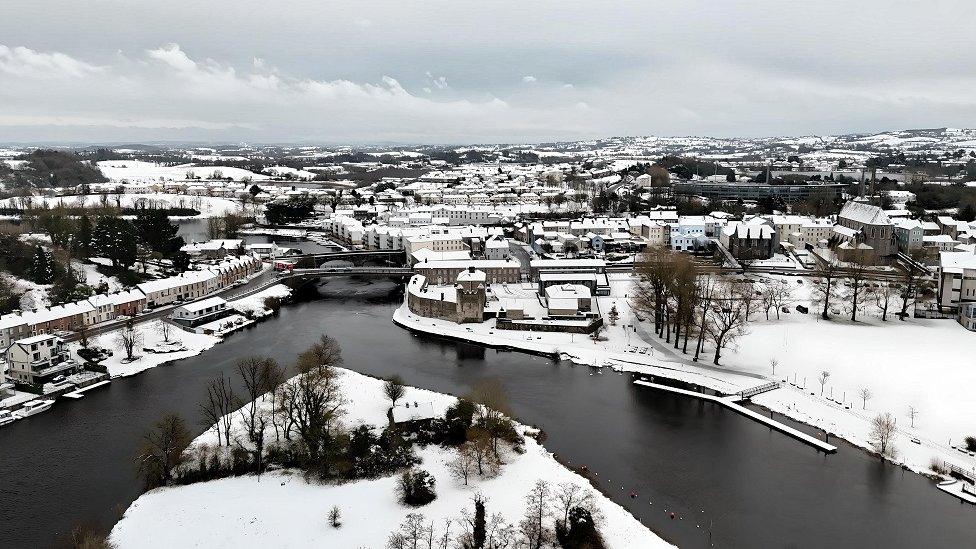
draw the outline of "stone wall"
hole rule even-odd
[[[513,322],[512,320],[499,318],[496,322],[496,329],[544,332],[553,332],[590,334],[604,324],[601,316],[592,320],[587,325],[566,325],[543,323],[528,321]]]

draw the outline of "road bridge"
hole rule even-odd
[[[283,257],[279,259],[297,261],[300,266],[316,266],[329,261],[335,261],[340,260],[352,262],[356,264],[368,261],[391,262],[402,265],[406,263],[405,251],[401,249],[394,250],[353,250],[305,254]]]
[[[367,276],[390,277],[404,277],[413,275],[414,271],[408,267],[325,267],[321,268],[296,269],[279,273],[277,280],[309,279],[314,278],[338,276]]]

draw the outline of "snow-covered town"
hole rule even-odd
[[[347,2],[125,4],[11,0],[0,20],[0,395],[0,547],[98,549],[176,548],[587,549],[758,547],[967,547],[976,545],[976,291],[976,112],[972,36],[976,7],[962,2],[689,3],[664,0],[597,7],[591,3]]]
[[[333,159],[336,153],[306,149],[171,150],[179,169],[142,159],[146,153],[123,149],[97,153],[117,160],[85,160],[86,151],[7,149],[4,314],[0,318],[6,368],[0,385],[4,431],[14,424],[30,431],[35,416],[54,407],[71,406],[112,382],[203,353],[238,330],[262,330],[258,323],[333,279],[392,282],[400,298],[387,321],[420,336],[551,357],[593,370],[631,375],[639,391],[697,397],[740,414],[817,453],[860,452],[930,479],[942,497],[975,502],[976,422],[970,387],[976,381],[963,351],[976,339],[976,131],[928,131],[923,149],[910,138],[920,132],[895,132],[887,139],[912,144],[904,153],[880,152],[859,159],[822,149],[795,155],[796,142],[748,144],[752,161],[690,157],[676,142],[657,157],[653,148],[632,159],[634,149],[661,140],[555,145],[565,156],[480,150],[478,161],[464,161],[458,150],[343,152],[344,157],[377,154],[381,161],[366,163]],[[137,501],[107,539],[120,546],[280,542],[280,531],[258,524],[297,521],[286,544],[381,545],[388,538],[470,536],[471,497],[496,507],[489,513],[501,546],[525,534],[519,521],[523,490],[572,490],[596,521],[603,544],[632,547],[635,536],[649,544],[667,544],[581,477],[549,458],[526,426],[516,426],[505,455],[493,453],[492,474],[467,471],[470,443],[461,441],[456,458],[436,430],[451,402],[470,402],[488,414],[501,389],[460,399],[408,388],[403,407],[382,405],[383,382],[348,371],[321,345],[298,356],[299,377],[261,362],[261,372],[244,370],[256,357],[241,357],[236,364],[250,395],[235,396],[228,377],[210,383],[204,404],[214,426],[191,443],[185,419],[167,416],[146,441],[184,437],[183,457],[165,454],[145,482],[155,488]],[[312,485],[291,444],[304,439],[308,421],[321,420],[328,432],[377,433],[374,444],[410,434],[421,443],[396,463],[350,477],[374,480]],[[321,514],[336,508],[333,527],[290,513],[260,518],[246,530],[205,527],[220,522],[208,500],[318,500]],[[396,470],[423,471],[448,489],[434,509],[401,507],[378,494],[393,490]],[[331,395],[337,409],[301,409],[275,402],[308,375],[309,352],[338,371],[304,390]],[[92,179],[80,184],[16,190],[38,161],[54,159]],[[928,155],[957,162],[959,171],[926,169]],[[917,159],[914,169],[882,161],[882,154]],[[762,414],[775,414],[814,428],[806,433]],[[946,187],[959,195],[957,206],[942,202]],[[566,534],[569,522],[535,525]],[[258,416],[266,434],[254,434]],[[398,177],[369,174],[402,170]]]

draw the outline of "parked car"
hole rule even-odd
[[[795,308],[797,311],[803,314],[807,314],[808,312],[808,308],[802,305],[797,305]]]

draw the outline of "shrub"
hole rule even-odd
[[[14,382],[15,389],[18,391],[26,392],[39,395],[43,394],[43,389],[40,385],[23,382]]]
[[[401,501],[405,504],[413,506],[420,506],[425,505],[436,499],[435,484],[435,480],[426,470],[418,470],[416,471],[406,471],[401,475],[398,490]]]
[[[556,528],[556,536],[560,546],[566,549],[572,549],[585,547],[592,549],[601,549],[605,547],[600,535],[596,528],[595,522],[590,511],[582,507],[576,506],[569,511],[568,519],[565,525],[557,521]]]
[[[968,451],[976,451],[976,436],[966,436],[965,441],[966,447]]]
[[[263,304],[264,308],[270,311],[273,316],[278,316],[282,305],[282,301],[279,297],[270,296],[263,299]]]
[[[947,470],[943,467],[941,460],[935,457],[932,457],[931,461],[929,466],[930,470],[937,474],[942,475],[947,474]]]

